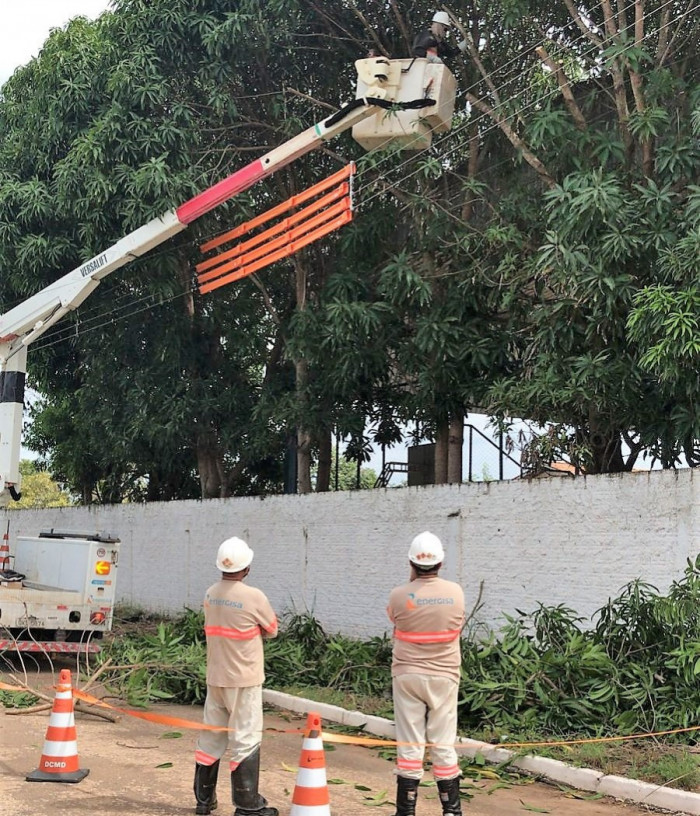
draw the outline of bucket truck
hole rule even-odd
[[[0,316],[0,508],[20,497],[19,459],[28,346],[71,311],[77,309],[108,275],[171,238],[212,209],[352,127],[355,140],[368,150],[394,142],[407,149],[425,149],[433,133],[449,130],[454,109],[456,82],[445,65],[430,63],[426,59],[390,60],[380,57],[356,61],[358,79],[356,100],[172,210],[138,228],[37,293]],[[18,538],[15,555],[0,558],[0,649],[27,640],[46,650],[60,651],[56,644],[84,641],[83,635],[107,630],[111,622],[119,544],[113,536],[52,531],[35,538]],[[42,640],[33,639],[33,631],[41,632]]]

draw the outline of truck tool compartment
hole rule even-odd
[[[119,558],[120,540],[112,535],[99,532],[89,533],[57,530],[52,528],[36,537],[18,537],[13,558],[11,580],[3,580],[4,574],[0,571],[0,650],[51,652],[99,652],[98,640],[111,629]]]

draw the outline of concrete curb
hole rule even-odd
[[[654,807],[673,812],[700,816],[700,794],[656,785],[613,775],[607,775],[591,769],[574,767],[550,758],[529,755],[512,760],[511,764],[522,771],[580,790],[598,793],[621,800]],[[321,703],[272,690],[266,689],[262,691],[264,702],[282,709],[302,714],[312,711],[317,712],[323,719],[343,725],[360,728],[371,734],[391,739],[395,738],[394,722],[384,718],[347,710],[337,706]],[[489,762],[497,764],[517,756],[515,752],[486,743],[466,738],[460,738],[460,752],[472,758],[479,752]]]

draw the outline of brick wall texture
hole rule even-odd
[[[328,631],[363,637],[388,632],[385,608],[389,589],[408,578],[407,548],[413,535],[428,529],[441,537],[447,553],[442,575],[463,584],[469,609],[476,603],[481,585],[481,605],[474,618],[487,627],[497,629],[504,613],[534,610],[539,603],[566,606],[588,617],[631,579],[642,578],[664,591],[672,581],[681,578],[687,560],[700,552],[700,474],[685,470],[605,476],[483,483],[291,496],[51,509],[8,513],[12,548],[18,535],[35,536],[44,528],[114,532],[123,541],[116,596],[123,602],[155,612],[178,614],[185,607],[199,609],[205,589],[218,578],[214,562],[219,542],[233,534],[245,538],[256,553],[248,581],[264,590],[279,613],[310,611]]]

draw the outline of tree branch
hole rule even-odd
[[[397,7],[396,0],[390,0],[390,5],[398,26],[404,39],[407,48],[407,52],[410,53],[412,44],[410,33],[405,23],[405,21],[401,15]]]
[[[525,160],[538,174],[543,181],[550,189],[556,186],[556,181],[543,164],[527,146],[523,140],[518,136],[512,128],[507,120],[484,102],[476,97],[472,93],[467,93],[467,100],[475,107],[490,117],[500,128],[511,143],[522,155]]]
[[[573,0],[563,0],[571,17],[584,35],[588,39],[596,45],[601,46],[603,41],[591,29],[583,20],[579,14],[574,4]]]
[[[660,19],[658,40],[657,47],[657,67],[661,67],[666,57],[667,46],[668,44],[669,26],[671,14],[671,6],[667,6],[662,10]]]
[[[272,303],[268,290],[256,274],[252,274],[248,277],[260,291],[262,294],[265,305],[270,316],[274,323],[279,327],[281,324],[279,314]]]
[[[609,0],[601,0],[601,6],[603,10],[606,33],[611,40],[615,40],[619,33],[615,20],[614,14]]]
[[[320,107],[322,107],[334,112],[337,110],[337,106],[334,106],[316,99],[309,95],[287,86],[286,91],[301,98],[305,99]]]
[[[496,87],[490,75],[486,70],[482,62],[477,48],[469,32],[466,31],[453,12],[446,6],[444,7],[463,38],[466,41],[470,56],[490,91],[496,106],[500,106],[500,96]]]
[[[560,63],[554,61],[543,46],[536,47],[536,52],[542,61],[552,72],[556,78],[568,109],[573,118],[577,128],[581,131],[587,130],[587,123],[575,99],[568,81]]]

